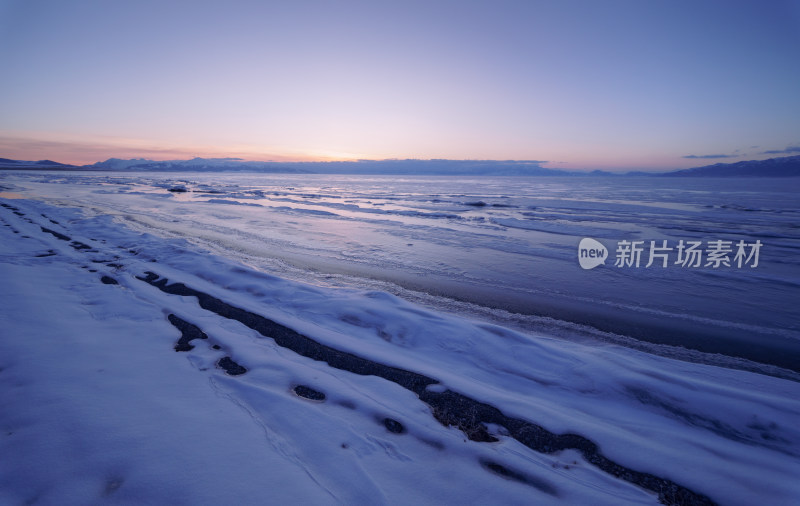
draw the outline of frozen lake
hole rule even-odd
[[[58,504],[203,502],[345,504],[754,504],[788,504],[798,497],[797,465],[800,448],[796,311],[798,239],[794,181],[623,179],[479,179],[223,174],[2,172],[0,176],[0,396],[0,453],[12,456],[0,462],[0,502]],[[588,237],[593,254],[579,262],[578,244]],[[638,267],[625,248],[642,248]],[[583,269],[600,255],[606,264]],[[703,255],[689,262],[691,247]]]
[[[800,335],[797,302],[800,291],[800,206],[797,199],[800,183],[797,179],[714,179],[619,177],[525,178],[249,174],[231,173],[6,173],[0,180],[10,190],[81,208],[90,213],[113,215],[121,223],[160,236],[181,237],[221,255],[286,278],[325,285],[381,289],[436,308],[479,316],[505,325],[570,338],[595,338],[631,344],[664,354],[690,354],[681,348],[723,354],[800,371]],[[700,241],[703,247],[716,240],[731,241],[731,262],[738,242],[762,242],[757,267],[731,265],[687,267],[676,264],[678,242]],[[596,238],[608,248],[609,261],[594,270],[582,270],[578,264],[578,244],[583,237]],[[614,266],[618,241],[644,241],[640,266]],[[661,246],[664,240],[672,249],[666,268],[659,259],[646,268],[650,240]]]

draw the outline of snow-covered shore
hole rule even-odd
[[[378,375],[358,374],[292,350],[241,321],[204,309],[196,297],[169,293],[146,281],[149,274],[188,287],[313,339],[317,344],[376,363],[436,380],[425,391],[456,393],[557,434],[577,434],[596,445],[600,454],[627,471],[649,474],[722,504],[788,504],[800,497],[800,383],[791,379],[668,359],[609,344],[580,344],[434,312],[380,291],[322,288],[271,276],[177,239],[169,240],[124,228],[112,217],[26,199],[1,199],[0,219],[0,395],[0,502],[11,504],[235,504],[654,504],[658,495],[587,460],[580,450],[538,451],[522,443],[507,427],[485,424],[493,442],[472,441],[459,427],[448,426],[416,392]],[[189,352],[173,350],[181,335],[169,314],[200,329],[208,338],[192,340]],[[218,365],[226,357],[248,371],[233,376]]]

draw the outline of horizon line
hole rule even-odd
[[[126,161],[136,161],[158,163],[202,161],[215,161],[248,164],[246,163],[285,165],[320,164],[335,164],[344,163],[349,164],[370,163],[405,162],[430,162],[503,164],[526,165],[535,168],[560,172],[603,172],[614,173],[637,172],[650,172],[655,173],[661,171],[678,170],[675,168],[667,169],[651,167],[635,169],[615,168],[615,170],[601,169],[594,169],[586,167],[578,168],[565,168],[545,167],[544,164],[557,164],[566,162],[556,162],[545,160],[521,159],[461,158],[358,158],[324,159],[286,160],[245,158],[236,156],[215,156],[211,157],[195,156],[190,158],[180,157],[159,159],[139,157],[129,158],[121,158],[114,156],[91,163],[82,164],[76,163],[66,163],[48,158],[33,160],[21,160],[0,156],[0,158],[21,162],[36,163],[51,162],[78,168],[92,167],[92,166],[113,160]]]

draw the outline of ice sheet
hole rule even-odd
[[[224,256],[287,278],[334,286],[374,288],[441,309],[493,318],[500,324],[531,331],[555,330],[568,337],[576,325],[601,331],[595,338],[620,342],[629,336],[643,343],[681,348],[737,357],[787,368],[800,369],[800,332],[795,301],[800,288],[800,268],[795,260],[800,250],[798,182],[792,179],[738,180],[663,178],[474,178],[185,173],[50,173],[3,173],[8,188],[27,189],[39,198],[81,206],[85,211],[113,216],[117,222],[163,237],[179,237]],[[669,241],[718,239],[764,243],[758,269],[684,269],[674,265],[666,269],[622,269],[611,266],[583,272],[577,264],[577,245],[583,236],[599,238],[612,248],[617,240]]]
[[[653,504],[657,495],[602,471],[573,450],[540,454],[505,435],[503,427],[488,427],[497,443],[472,442],[458,428],[442,426],[416,394],[379,377],[356,375],[295,354],[238,322],[202,309],[195,297],[172,296],[138,279],[150,271],[292,328],[324,345],[379,363],[435,378],[438,385],[560,434],[576,433],[596,443],[603,455],[628,468],[666,478],[722,504],[790,503],[800,495],[796,478],[800,458],[800,386],[790,373],[770,375],[671,359],[607,343],[573,341],[440,312],[374,288],[320,286],[265,272],[264,265],[243,265],[241,256],[213,254],[182,237],[168,238],[167,215],[178,221],[172,235],[189,235],[188,223],[253,220],[261,226],[276,215],[299,216],[285,210],[258,216],[216,214],[218,206],[158,195],[150,186],[125,178],[126,187],[143,186],[139,195],[104,193],[100,203],[82,199],[97,189],[94,182],[78,178],[15,185],[46,200],[7,200],[0,209],[0,267],[5,285],[0,302],[1,454],[0,502],[18,503],[37,499],[44,504],[207,502],[356,503]],[[184,354],[172,350],[181,333],[166,318],[171,313],[197,326],[209,337]],[[215,365],[227,356],[248,370],[232,377]],[[292,389],[301,384],[326,394],[323,402],[301,398]],[[161,225],[158,235],[140,232],[145,219]],[[404,433],[394,434],[382,420],[389,418],[403,424]],[[135,214],[130,200],[117,204],[106,196],[139,200]],[[51,189],[64,183],[62,195]],[[118,284],[101,282],[104,275]]]

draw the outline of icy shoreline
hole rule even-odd
[[[425,306],[529,332],[621,344],[654,354],[782,376],[785,369],[800,370],[800,337],[794,300],[800,285],[800,271],[795,260],[800,244],[797,228],[796,181],[661,181],[619,178],[612,184],[602,178],[538,180],[534,178],[462,179],[435,177],[378,177],[189,173],[7,173],[0,174],[5,188],[58,205],[77,206],[86,213],[111,215],[121,225],[163,238],[181,238],[206,251],[284,278],[326,286],[385,291]],[[588,271],[577,267],[578,233],[601,238],[654,239],[761,240],[765,245],[759,269],[622,269],[610,266]]]
[[[512,428],[476,418],[496,443],[473,442],[458,426],[445,428],[417,394],[376,376],[359,376],[283,349],[244,325],[203,310],[195,298],[170,295],[137,279],[152,271],[313,337],[321,344],[383,364],[437,379],[442,387],[558,434],[578,434],[596,444],[602,455],[627,468],[667,479],[721,504],[784,503],[800,496],[795,478],[800,447],[800,385],[794,381],[661,358],[614,346],[583,346],[435,313],[380,292],[322,289],[269,276],[203,252],[182,241],[171,241],[132,232],[106,218],[28,200],[6,200],[0,208],[0,267],[7,288],[2,295],[2,401],[7,408],[0,417],[3,455],[14,455],[3,464],[0,497],[11,504],[38,498],[42,504],[116,503],[225,500],[326,503],[456,503],[460,502],[637,504],[656,503],[657,495],[607,474],[573,449],[540,454],[511,437]],[[181,334],[167,319],[171,313],[196,326],[209,337],[184,354],[172,350]],[[224,356],[248,370],[235,378],[216,366]],[[293,389],[299,384],[325,394],[324,403],[300,397]],[[188,471],[193,480],[176,482],[168,476]]]

